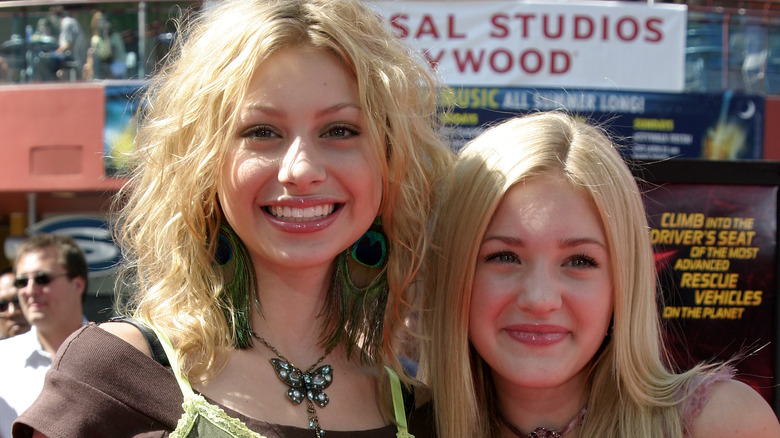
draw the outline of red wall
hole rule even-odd
[[[0,192],[83,191],[115,190],[123,181],[105,177],[103,157],[103,133],[105,106],[104,88],[99,84],[79,84],[17,85],[0,87],[0,147],[4,155],[0,163]]]
[[[105,113],[104,87],[97,83],[70,84],[0,85],[0,198],[0,243],[5,242],[8,235],[21,235],[28,224],[59,214],[108,213],[112,196],[123,183],[122,179],[106,178],[104,169],[103,132]],[[0,256],[0,268],[6,268],[10,261]]]

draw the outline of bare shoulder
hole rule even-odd
[[[152,352],[143,334],[136,327],[129,323],[121,322],[103,322],[98,327],[120,338],[148,356],[148,357],[152,357]]]
[[[771,438],[780,438],[780,424],[776,415],[770,406],[761,395],[745,383],[735,380],[729,380],[715,383],[710,398],[699,416],[694,420],[691,433],[693,438],[705,438],[732,437],[737,436]]]

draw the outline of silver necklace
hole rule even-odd
[[[315,432],[317,438],[322,438],[326,433],[320,426],[317,414],[314,406],[315,402],[321,409],[329,403],[329,396],[322,391],[331,384],[333,377],[333,367],[329,365],[318,366],[326,357],[331,352],[332,348],[328,349],[318,360],[305,371],[296,367],[271,344],[252,330],[251,335],[261,342],[279,358],[269,359],[277,376],[288,386],[287,397],[294,405],[298,405],[305,399],[307,403],[307,412],[310,426]]]
[[[516,425],[512,423],[500,409],[497,410],[499,420],[516,436],[522,438],[561,438],[583,423],[586,411],[586,407],[583,407],[581,411],[577,413],[563,430],[559,431],[554,429],[548,429],[544,427],[537,427],[534,431],[529,434],[524,434]]]

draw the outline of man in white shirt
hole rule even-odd
[[[4,381],[0,388],[0,438],[11,438],[11,427],[14,420],[32,404],[42,390],[45,375],[52,363],[52,358],[65,339],[86,322],[82,312],[87,287],[88,269],[84,253],[72,238],[63,235],[39,234],[26,239],[18,248],[15,263],[15,276],[14,285],[18,290],[20,308],[33,329],[24,334],[0,341],[0,375],[4,376]]]

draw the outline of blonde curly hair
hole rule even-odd
[[[217,184],[228,145],[235,134],[238,112],[257,67],[282,48],[306,46],[327,50],[335,54],[354,76],[377,159],[381,162],[383,188],[380,212],[390,248],[387,271],[389,294],[380,353],[374,358],[378,367],[386,365],[402,370],[394,353],[395,336],[410,305],[410,289],[429,245],[428,223],[439,184],[449,173],[453,156],[438,134],[436,106],[439,83],[410,48],[392,36],[375,12],[357,0],[258,0],[221,2],[206,12],[181,21],[175,47],[144,93],[131,179],[117,199],[121,206],[116,231],[127,259],[126,276],[134,292],[123,311],[153,323],[174,340],[183,373],[193,380],[201,377],[219,362],[220,353],[234,346],[236,336],[227,319],[234,309],[221,309],[218,299],[226,281],[213,265],[215,241],[223,217],[217,197]]]

